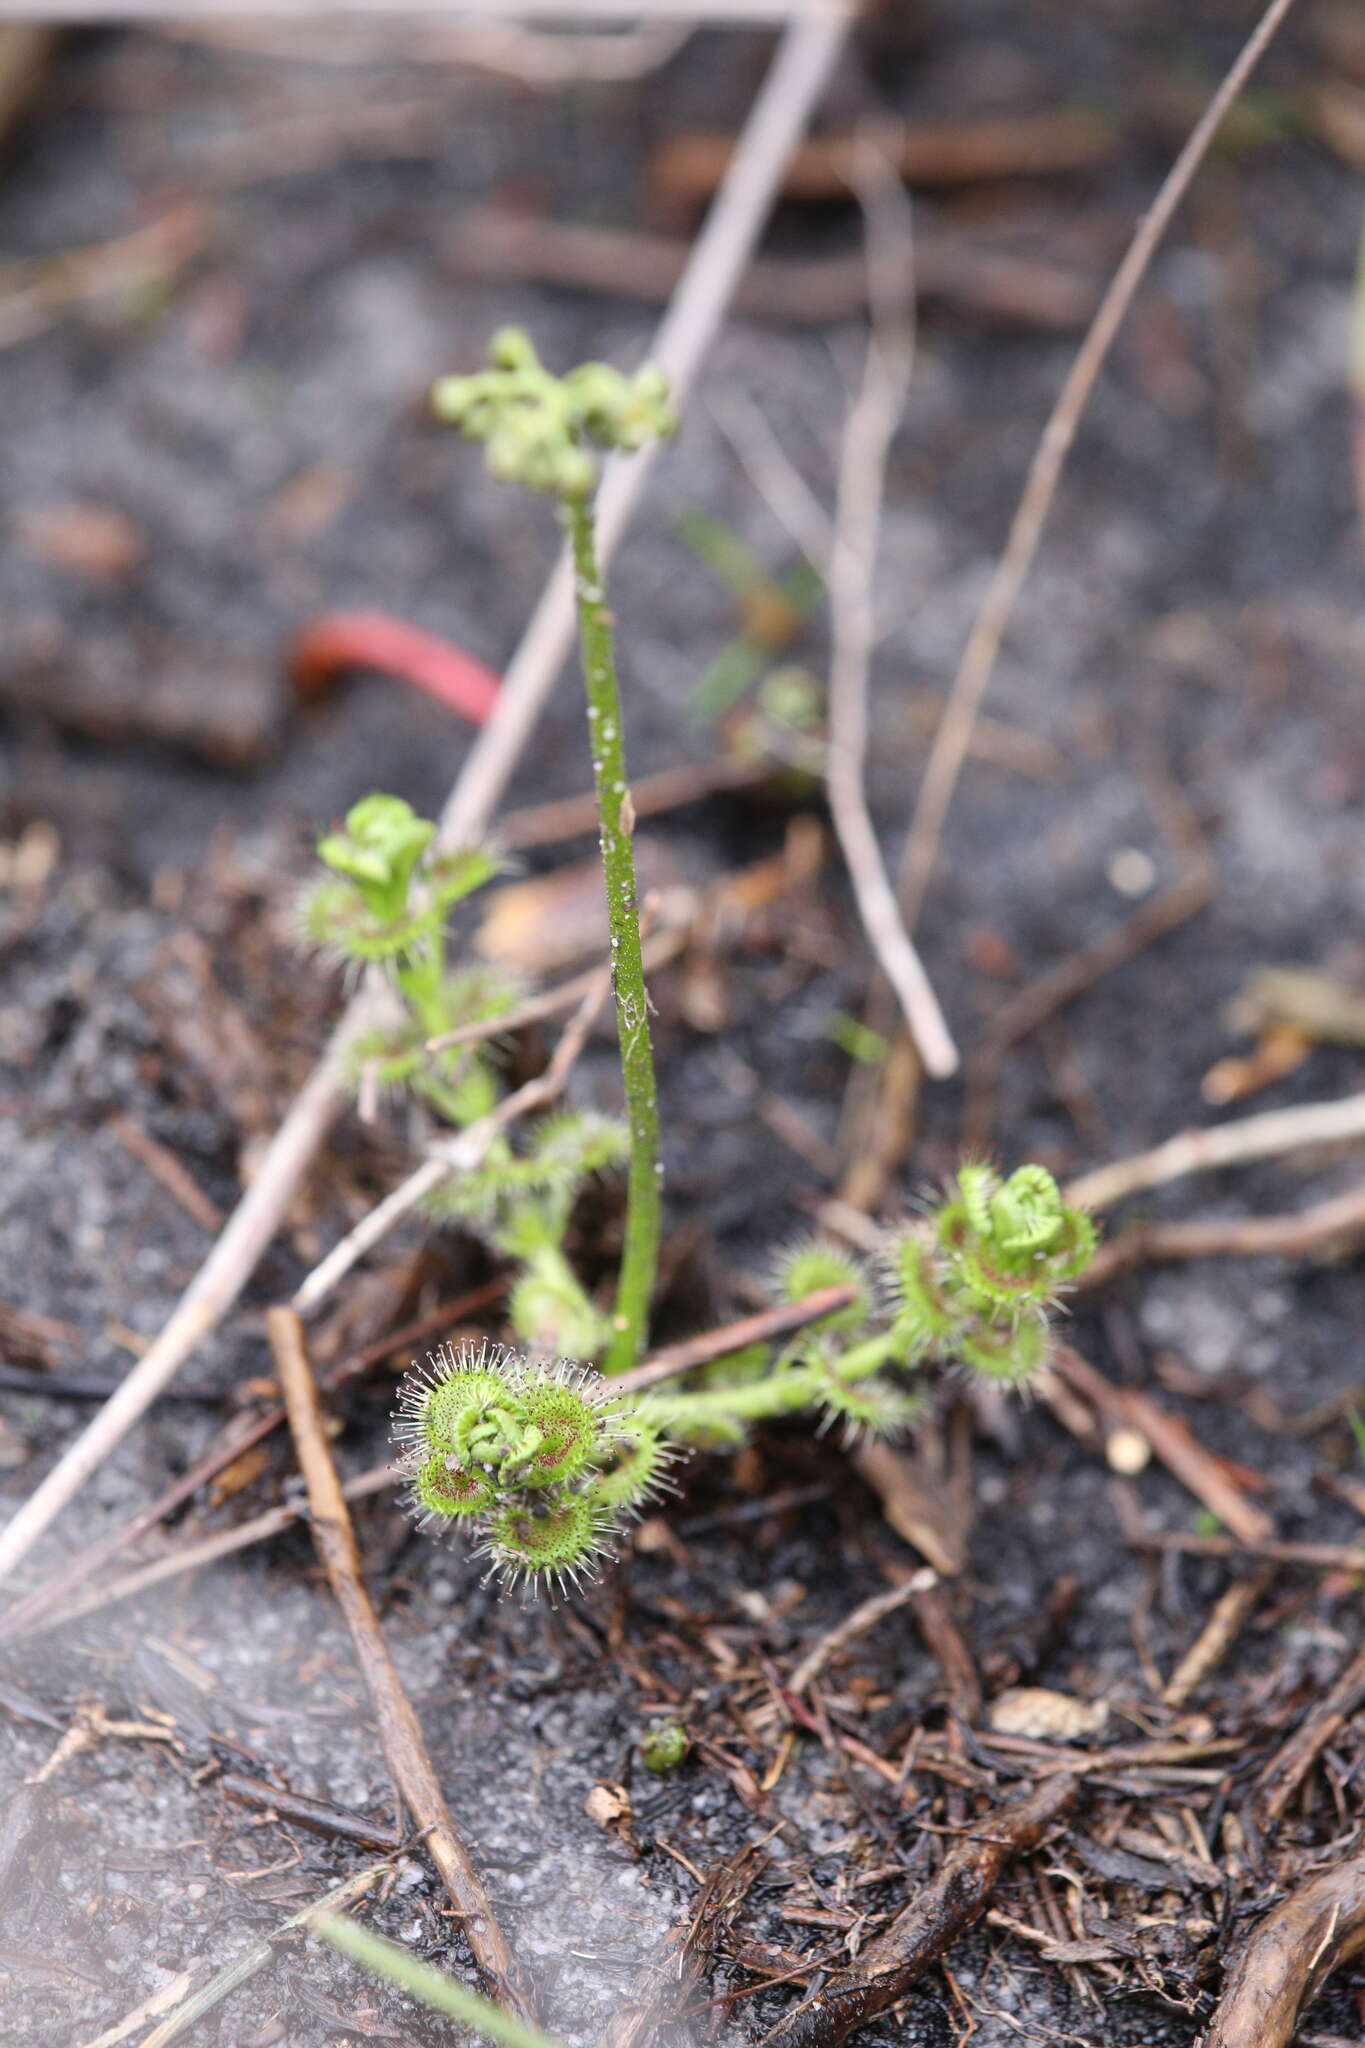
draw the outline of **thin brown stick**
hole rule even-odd
[[[181,1366],[232,1305],[273,1236],[309,1162],[323,1140],[341,1098],[340,1074],[350,1043],[375,1020],[372,1005],[362,996],[351,1005],[317,1068],[294,1101],[255,1176],[206,1259],[155,1341],[0,1533],[0,1578],[5,1577],[170,1383]]]
[[[103,1566],[154,1528],[243,1454],[264,1440],[285,1420],[284,1406],[274,1405],[246,1423],[229,1426],[216,1445],[148,1505],[108,1535],[82,1548],[67,1564],[36,1587],[0,1617],[0,1643],[33,1630],[77,1587],[86,1586]],[[321,1387],[329,1394],[393,1353],[420,1343],[484,1308],[506,1291],[506,1277],[500,1276],[445,1302],[333,1366],[322,1376]],[[97,1607],[104,1596],[97,1587],[85,1596],[77,1609],[68,1608],[54,1619],[60,1621]],[[110,1599],[126,1596],[111,1589],[104,1589]]]
[[[1215,876],[1208,858],[1200,857],[1170,887],[1157,893],[1130,915],[1061,962],[1001,1006],[969,1063],[970,1100],[964,1123],[964,1150],[979,1150],[990,1146],[990,1104],[1006,1052],[1082,993],[1206,906],[1214,894]]]
[[[1365,1092],[1350,1097],[1267,1112],[1210,1128],[1185,1130],[1151,1150],[1080,1176],[1066,1190],[1067,1201],[1094,1210],[1106,1209],[1131,1194],[1189,1175],[1313,1146],[1338,1144],[1365,1138]]]
[[[484,1042],[491,1038],[503,1036],[573,1008],[594,986],[601,972],[600,966],[586,969],[558,985],[500,1015],[464,1025],[427,1041],[426,1049],[432,1052],[458,1046]],[[687,944],[690,934],[685,928],[656,934],[652,940],[646,939],[643,946],[644,963],[647,970],[669,962]]]
[[[360,999],[350,1005],[326,1055],[292,1106],[218,1241],[153,1345],[0,1533],[0,1579],[8,1574],[126,1435],[237,1298],[273,1235],[343,1099],[342,1074],[349,1045],[375,1021]],[[669,378],[676,401],[685,400],[707,355],[781,183],[784,168],[810,117],[851,27],[851,13],[835,7],[790,22],[744,126],[733,160],[655,340],[654,356]],[[561,559],[505,673],[497,708],[467,756],[441,820],[444,845],[457,845],[477,839],[495,810],[574,640],[574,606],[567,564]],[[605,562],[619,541],[651,469],[651,450],[610,465],[599,500],[599,546]]]
[[[907,1575],[902,1583],[865,1600],[817,1640],[794,1668],[784,1689],[797,1697],[804,1692],[831,1659],[850,1643],[876,1626],[885,1616],[939,1584],[938,1574],[929,1566]]]
[[[459,275],[538,282],[646,302],[663,302],[674,287],[686,256],[686,241],[666,234],[558,221],[498,203],[472,206],[458,217],[437,255]],[[1079,329],[1094,310],[1098,287],[1086,274],[1037,252],[1018,251],[956,229],[924,236],[916,269],[921,296],[962,306],[992,319],[1055,332]],[[855,255],[841,253],[817,257],[773,256],[756,258],[735,291],[735,312],[757,319],[809,327],[862,315],[868,301],[866,268]]]
[[[1337,1867],[1309,1878],[1266,1916],[1247,1941],[1235,1963],[1204,2043],[1204,2048],[1288,2048],[1296,2033],[1299,2017],[1333,1971],[1365,1951],[1365,1852],[1359,1852]]]
[[[1345,1572],[1365,1575],[1365,1545],[1323,1544],[1277,1540],[1246,1542],[1228,1535],[1139,1529],[1128,1532],[1127,1539],[1136,1549],[1185,1555],[1269,1562],[1334,1573]]]
[[[1005,117],[993,113],[979,118],[919,124],[901,130],[892,167],[897,177],[912,185],[950,184],[1070,171],[1094,164],[1112,151],[1115,137],[1109,125],[1085,110],[1060,108]],[[650,167],[650,184],[659,197],[673,204],[694,203],[710,193],[728,161],[733,144],[724,133],[690,130],[672,137],[657,150]],[[793,156],[783,185],[786,196],[799,199],[841,198],[855,175],[859,138],[844,128],[810,138]]]
[[[676,2039],[675,2027],[710,1956],[726,1951],[732,1924],[763,1864],[762,1846],[750,1846],[730,1862],[713,1866],[707,1873],[697,1897],[682,1921],[668,1932],[644,1966],[635,1986],[625,1994],[607,2037],[608,2048],[653,2048],[662,2038]]]
[[[305,1346],[302,1323],[292,1308],[274,1308],[267,1313],[267,1330],[285,1400],[290,1429],[306,1486],[314,1544],[349,1630],[361,1672],[376,1713],[380,1740],[394,1785],[416,1819],[478,1961],[502,2001],[526,2018],[534,2018],[526,1986],[469,1853],[458,1835],[425,1744],[420,1723],[404,1689],[363,1579],[359,1549],[333,1460],[316,1383]]]
[[[37,1634],[74,1623],[93,1613],[102,1614],[114,1605],[192,1571],[201,1569],[271,1538],[305,1518],[308,1509],[301,1504],[284,1503],[212,1535],[184,1545],[147,1564],[90,1589],[63,1608],[46,1608],[25,1627],[24,1635]],[[347,1500],[363,1499],[397,1486],[402,1476],[397,1467],[386,1464],[363,1472],[345,1483],[342,1490]]]
[[[1051,1361],[1065,1382],[1103,1415],[1125,1428],[1136,1429],[1171,1473],[1244,1543],[1255,1545],[1272,1540],[1276,1531],[1270,1518],[1251,1503],[1233,1479],[1225,1463],[1205,1450],[1181,1418],[1170,1413],[1138,1389],[1116,1386],[1068,1345],[1054,1344]]]
[[[936,1876],[862,1952],[855,1971],[799,2004],[762,2041],[767,2048],[837,2048],[849,2035],[900,2000],[986,1911],[1003,1871],[1015,1857],[1037,1847],[1051,1826],[1071,1809],[1080,1792],[1080,1780],[1063,1769],[1034,1790],[1005,1803],[981,1819],[957,1844]]]
[[[220,1230],[224,1221],[221,1210],[199,1186],[181,1160],[167,1147],[136,1123],[132,1117],[122,1112],[117,1112],[108,1119],[108,1126],[134,1158],[139,1160],[192,1218],[205,1230]]]
[[[281,1821],[319,1835],[347,1840],[391,1854],[397,1854],[404,1848],[404,1839],[394,1828],[364,1815],[239,1772],[224,1772],[216,1784],[225,1795]]]
[[[339,1242],[302,1282],[292,1298],[292,1306],[302,1315],[312,1314],[356,1262],[451,1175],[477,1171],[497,1135],[518,1118],[553,1102],[564,1087],[611,986],[611,968],[598,968],[544,1071],[500,1101],[494,1109],[454,1137],[433,1143],[428,1158]]]
[[[953,1615],[947,1589],[936,1580],[934,1584],[918,1588],[913,1599],[914,1614],[922,1637],[938,1663],[945,1682],[949,1712],[959,1721],[971,1726],[980,1717],[983,1703],[981,1682],[971,1650]]]
[[[1258,1821],[1267,1832],[1278,1824],[1314,1762],[1328,1744],[1334,1740],[1346,1722],[1365,1704],[1365,1649],[1357,1653],[1287,1741],[1265,1767],[1257,1780],[1255,1802]]]
[[[1274,1566],[1265,1563],[1249,1577],[1234,1581],[1218,1599],[1198,1637],[1181,1659],[1162,1693],[1163,1704],[1174,1709],[1184,1706],[1192,1693],[1209,1677],[1226,1656],[1274,1577]]]
[[[880,1206],[896,1171],[908,1157],[914,1140],[921,1089],[922,1066],[906,1031],[897,1028],[879,1068],[855,1063],[845,1094],[838,1134],[838,1151],[845,1168],[837,1189],[837,1199],[853,1211],[869,1214]],[[870,1022],[886,992],[879,982],[874,988],[864,1014],[872,1031],[878,1027]]]
[[[655,1352],[639,1366],[612,1378],[613,1390],[623,1393],[637,1392],[721,1357],[756,1344],[778,1340],[851,1303],[857,1291],[848,1286],[830,1286]]]
[[[768,760],[724,756],[700,763],[678,765],[632,781],[631,794],[637,821],[661,815],[723,793],[752,788],[770,780],[777,770]],[[495,837],[498,848],[511,852],[540,848],[576,838],[594,836],[597,830],[597,799],[593,792],[576,795],[510,813],[499,821]]]
[[[6,265],[0,268],[0,350],[6,350],[43,332],[75,306],[152,287],[163,290],[205,248],[215,224],[203,206],[187,201],[174,201],[153,218],[124,236]]]
[[[1005,546],[972,627],[930,753],[903,854],[898,893],[907,925],[913,930],[930,878],[946,817],[967,753],[975,719],[993,675],[1002,639],[1036,555],[1068,455],[1111,346],[1168,227],[1221,124],[1295,0],[1272,0],[1175,160],[1148,212],[1144,215],[1091,323],[1041,436]]]
[[[1297,1212],[1247,1217],[1191,1219],[1183,1222],[1132,1225],[1100,1246],[1077,1288],[1089,1292],[1138,1265],[1218,1256],[1277,1256],[1303,1258],[1344,1249],[1365,1233],[1365,1188],[1363,1184]]]
[[[862,386],[848,419],[841,456],[829,590],[832,638],[826,776],[830,808],[866,935],[895,994],[926,1070],[934,1079],[948,1078],[959,1066],[956,1048],[922,962],[902,924],[867,803],[864,780],[868,733],[868,683],[875,628],[872,592],[889,450],[904,409],[913,363],[913,273],[906,201],[894,179],[889,156],[867,140],[858,153],[856,173],[866,219],[868,273],[874,314]]]

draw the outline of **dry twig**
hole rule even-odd
[[[862,1602],[834,1627],[823,1634],[801,1659],[792,1672],[784,1690],[797,1697],[806,1690],[831,1658],[898,1608],[939,1584],[938,1574],[930,1567],[924,1567],[910,1575],[900,1584]]]
[[[1314,1762],[1328,1744],[1334,1741],[1344,1724],[1365,1705],[1365,1650],[1359,1651],[1259,1775],[1256,1790],[1257,1819],[1266,1831],[1277,1825]]]
[[[969,1064],[970,1097],[964,1121],[964,1146],[971,1151],[990,1147],[989,1107],[1006,1053],[1076,997],[1202,909],[1213,899],[1215,880],[1212,864],[1201,848],[1192,859],[1188,868],[1170,887],[1155,894],[1130,915],[1048,971],[1001,1006]]]
[[[776,1341],[847,1305],[856,1297],[854,1288],[834,1285],[720,1327],[654,1353],[639,1366],[612,1378],[613,1388],[622,1393],[639,1391],[755,1344]]]
[[[609,2048],[653,2048],[661,2032],[677,2019],[709,1958],[720,1946],[762,1865],[761,1849],[750,1847],[730,1863],[714,1866],[707,1874],[699,1894],[684,1921],[670,1931],[648,1963],[635,1990],[627,1995],[609,2034]]]
[[[475,1021],[426,1041],[426,1050],[434,1051],[481,1042],[511,1034],[535,1022],[542,1021],[574,1007],[590,993],[600,979],[601,969],[595,965],[498,1016]],[[642,950],[647,971],[670,961],[686,946],[691,933],[684,928],[656,934],[652,942],[647,938]]]
[[[832,2048],[902,1998],[985,1912],[1003,1871],[1015,1857],[1036,1847],[1053,1823],[1067,1813],[1079,1794],[1079,1779],[1062,1769],[1035,1790],[1007,1802],[982,1819],[959,1841],[938,1873],[888,1927],[863,1949],[855,1971],[799,2004],[764,2039],[764,2048]]]
[[[117,1112],[108,1119],[108,1126],[133,1157],[139,1160],[201,1228],[211,1231],[222,1229],[223,1217],[217,1206],[203,1191],[180,1159],[166,1146],[138,1125],[132,1117],[122,1112]]]
[[[131,1546],[244,1454],[268,1437],[285,1420],[284,1407],[276,1405],[244,1424],[230,1425],[207,1453],[144,1508],[106,1536],[81,1548],[68,1563],[0,1616],[0,1644],[39,1626],[68,1593],[84,1585],[112,1558]],[[443,1303],[330,1368],[322,1377],[322,1389],[329,1394],[394,1353],[441,1333],[494,1301],[506,1290],[507,1281],[501,1276]],[[121,1598],[138,1588],[126,1578],[115,1587],[88,1590],[77,1605],[53,1617],[58,1622],[98,1608],[103,1598]]]
[[[297,1098],[218,1241],[163,1330],[123,1383],[0,1533],[0,1579],[8,1574],[146,1411],[201,1340],[231,1307],[272,1237],[342,1100],[341,1075],[347,1048],[374,1020],[366,1002],[352,1003],[323,1060]],[[852,21],[845,8],[832,6],[791,22],[755,101],[717,200],[693,248],[692,259],[656,336],[654,354],[680,402],[686,399],[725,313],[781,182],[783,170],[835,63]],[[444,844],[456,845],[476,839],[493,813],[571,646],[574,628],[572,588],[566,562],[561,560],[505,674],[497,709],[472,747],[442,817]],[[605,562],[619,541],[651,467],[650,451],[610,466],[599,501],[599,544]]]
[[[1144,215],[1092,321],[1041,436],[1005,548],[977,613],[930,753],[902,859],[898,893],[908,927],[913,929],[930,877],[947,813],[968,751],[973,724],[993,674],[1003,636],[1036,554],[1066,459],[1113,342],[1171,220],[1224,119],[1295,0],[1272,0],[1178,155],[1148,212]]]
[[[1278,1256],[1297,1259],[1320,1253],[1327,1256],[1352,1244],[1365,1232],[1365,1188],[1365,1183],[1297,1212],[1248,1217],[1198,1218],[1180,1222],[1131,1225],[1101,1245],[1078,1286],[1087,1292],[1140,1264],[1170,1262],[1214,1256]]]
[[[1191,1695],[1218,1666],[1231,1648],[1274,1576],[1274,1566],[1264,1564],[1247,1578],[1234,1581],[1218,1599],[1198,1637],[1181,1659],[1162,1693],[1163,1704],[1172,1709],[1183,1707]]]
[[[777,772],[772,761],[721,755],[699,763],[683,763],[631,781],[631,794],[637,822],[706,800],[713,795],[760,786]],[[589,792],[512,812],[500,820],[495,835],[498,848],[511,853],[556,844],[573,838],[595,836],[598,826],[595,793]]]
[[[553,1102],[562,1090],[612,984],[610,967],[595,970],[588,988],[544,1072],[504,1098],[495,1109],[453,1137],[435,1142],[423,1164],[361,1220],[308,1275],[293,1295],[292,1305],[300,1315],[311,1315],[357,1261],[452,1174],[476,1172],[497,1135],[520,1117]]]
[[[1152,1150],[1082,1175],[1067,1187],[1066,1201],[1094,1210],[1103,1210],[1132,1194],[1189,1175],[1319,1145],[1332,1145],[1365,1138],[1365,1097],[1365,1092],[1335,1101],[1310,1104],[1268,1112],[1205,1129],[1191,1129],[1174,1136]]]
[[[140,2048],[169,2048],[243,1983],[263,1969],[276,1957],[282,1938],[307,1929],[313,1915],[320,1911],[338,1911],[357,1903],[392,1867],[390,1863],[380,1863],[358,1872],[304,1908],[285,1919],[267,1935],[249,1947],[182,2004],[144,2038]]]
[[[268,1330],[300,1467],[305,1480],[315,1546],[349,1630],[366,1686],[375,1709],[381,1743],[394,1785],[417,1821],[476,1957],[502,2001],[527,2018],[533,2017],[525,1984],[479,1876],[451,1817],[417,1718],[387,1646],[377,1614],[363,1580],[361,1561],[345,1499],[339,1482],[299,1318],[292,1309],[276,1308],[267,1313]]]
[[[463,212],[443,242],[441,254],[458,275],[543,283],[649,302],[667,300],[686,261],[686,241],[666,234],[552,220],[502,206],[474,206]],[[1051,331],[1070,331],[1082,326],[1093,310],[1098,290],[1087,275],[1036,253],[1013,250],[955,230],[928,235],[918,253],[917,282],[922,296],[963,306],[988,318]],[[754,319],[821,326],[863,313],[868,297],[865,264],[855,255],[759,257],[736,288],[735,310]]]
[[[1365,1851],[1309,1879],[1266,1916],[1249,1940],[1234,1967],[1204,2042],[1204,2048],[1286,2048],[1295,2036],[1299,2016],[1330,1974],[1365,1950]]]
[[[1217,1534],[1205,1535],[1193,1532],[1135,1529],[1128,1531],[1127,1540],[1137,1549],[1203,1557],[1236,1558],[1295,1566],[1332,1573],[1348,1572],[1365,1576],[1365,1545],[1327,1544],[1274,1540],[1246,1542],[1232,1536]]]
[[[891,161],[894,175],[912,185],[940,185],[1062,172],[1085,168],[1109,154],[1115,142],[1112,127],[1082,109],[1056,109],[1004,118],[998,115],[904,128]],[[693,203],[709,195],[729,161],[733,143],[725,134],[691,131],[672,136],[656,153],[650,167],[650,183],[657,195],[675,205]],[[860,138],[844,129],[809,138],[792,156],[784,184],[785,196],[805,200],[841,198],[855,178]]]
[[[163,286],[201,252],[208,238],[211,222],[202,207],[179,201],[126,236],[0,267],[0,351],[31,339],[62,317],[69,308],[150,285]]]
[[[150,1563],[90,1589],[63,1608],[46,1604],[23,1627],[23,1635],[40,1633],[75,1622],[92,1613],[102,1613],[115,1604],[270,1539],[306,1516],[307,1510],[303,1504],[283,1503],[229,1528],[181,1546]],[[347,1500],[361,1499],[394,1487],[401,1476],[396,1467],[386,1464],[359,1474],[341,1488]]]
[[[958,1053],[921,961],[902,924],[866,800],[864,775],[868,736],[868,678],[875,633],[872,592],[889,449],[904,409],[913,361],[911,241],[903,196],[892,184],[891,159],[868,143],[855,168],[866,217],[868,275],[874,313],[862,387],[848,419],[841,457],[829,591],[832,641],[826,774],[830,806],[864,928],[897,998],[927,1073],[941,1080],[957,1070]]]
[[[1168,1470],[1243,1543],[1256,1545],[1274,1538],[1274,1522],[1247,1499],[1224,1461],[1204,1449],[1183,1419],[1166,1411],[1139,1389],[1116,1386],[1068,1345],[1055,1343],[1051,1356],[1053,1365],[1064,1381],[1109,1420],[1138,1431]]]
[[[268,1817],[325,1837],[337,1837],[389,1854],[399,1854],[405,1845],[402,1836],[392,1827],[363,1815],[239,1772],[223,1772],[216,1785],[225,1796],[261,1811]]]

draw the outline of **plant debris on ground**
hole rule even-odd
[[[308,1317],[306,1353],[320,1391],[306,1488],[265,1320],[414,1168],[427,1112],[366,1085],[315,1160],[245,1293],[11,1578],[0,1622],[0,1985],[5,2037],[35,2048],[452,2040],[454,2026],[308,1933],[314,1909],[339,1912],[573,2043],[817,2042],[1338,2048],[1365,2032],[1361,1412],[1361,547],[1349,379],[1365,56],[1353,7],[1305,0],[1230,115],[1138,297],[1087,412],[973,738],[914,939],[965,1059],[961,1082],[922,1085],[864,937],[820,796],[832,510],[873,295],[855,183],[868,112],[894,110],[913,207],[917,334],[903,423],[890,445],[873,588],[866,799],[893,867],[941,706],[1045,417],[1134,224],[1252,25],[1249,12],[1142,5],[1043,23],[1023,8],[879,9],[844,55],[767,236],[613,568],[664,1138],[666,1223],[646,1374],[702,1392],[722,1348],[791,1338],[771,1283],[778,1254],[815,1236],[874,1262],[975,1154],[1034,1163],[1104,1214],[1105,1240],[1027,1402],[951,1375],[903,1444],[769,1422],[730,1454],[681,1460],[603,1581],[556,1604],[501,1599],[477,1555],[418,1536],[387,1468],[398,1378],[438,1344],[505,1333],[515,1273],[488,1235],[406,1219]],[[550,363],[639,363],[772,53],[752,29],[558,38],[430,23],[410,32],[244,22],[88,30],[0,43],[7,164],[0,200],[3,1074],[0,1484],[16,1510],[163,1326],[324,1046],[339,998],[296,931],[316,841],[374,789],[438,811],[554,559],[553,523],[432,429],[424,395],[515,321]],[[541,1080],[568,1021],[583,1019],[566,1105],[589,1123],[621,1111],[610,1018],[587,1018],[605,947],[581,699],[567,675],[524,751],[495,836],[518,862],[458,912],[459,943],[483,976],[527,991],[480,1052],[509,1094]],[[621,1257],[622,1193],[607,1176],[584,1185],[552,1246],[600,1313]],[[327,1550],[319,1499],[353,1537],[354,1571]]]

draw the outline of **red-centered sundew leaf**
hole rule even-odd
[[[322,614],[298,634],[288,652],[288,670],[296,692],[307,700],[325,695],[344,671],[366,669],[388,675],[419,689],[473,724],[484,724],[496,702],[501,680],[486,665],[445,640],[381,612],[343,611]]]

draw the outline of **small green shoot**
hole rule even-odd
[[[319,1911],[309,1915],[309,1928],[344,1956],[429,2009],[456,2020],[494,2048],[564,2048],[561,2042],[482,1997],[457,1979],[432,1968],[393,1943],[365,1929],[348,1916]]]
[[[879,1067],[888,1056],[889,1046],[885,1037],[845,1011],[836,1010],[827,1024],[827,1037],[854,1062],[872,1067]]]
[[[1360,1403],[1356,1402],[1346,1410],[1346,1418],[1354,1440],[1357,1456],[1362,1466],[1365,1467],[1365,1415],[1362,1411]]]
[[[823,579],[805,560],[781,577],[773,576],[731,526],[703,511],[692,509],[681,515],[676,527],[682,541],[732,592],[741,606],[742,632],[716,655],[699,680],[687,704],[690,714],[708,724],[733,709],[741,697],[767,674],[820,603],[824,593]]]

